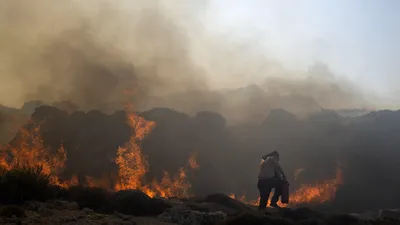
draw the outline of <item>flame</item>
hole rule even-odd
[[[166,197],[164,198],[173,197],[184,198],[189,197],[188,189],[189,190],[191,186],[191,185],[186,179],[186,172],[184,168],[180,168],[177,174],[172,178],[171,177],[168,173],[169,172],[164,172],[164,175],[160,183],[156,182],[158,181],[153,181],[152,185],[153,191],[153,193],[157,194],[161,197]]]
[[[128,123],[133,130],[133,134],[127,144],[122,148],[120,147],[117,151],[117,157],[115,161],[119,168],[119,182],[115,188],[116,190],[133,189],[143,190],[143,176],[147,173],[148,169],[148,163],[146,159],[143,155],[140,148],[139,144],[142,139],[154,128],[155,122],[146,121],[145,119],[140,117],[134,113],[130,113],[128,116]]]
[[[146,185],[144,177],[148,170],[148,162],[142,153],[140,147],[140,141],[142,141],[147,134],[149,134],[156,124],[152,121],[148,121],[131,111],[129,106],[127,107],[128,117],[128,123],[133,130],[133,134],[127,144],[123,148],[119,148],[117,152],[117,157],[115,161],[119,168],[119,181],[115,187],[115,190],[136,189],[142,191],[151,197],[158,196],[167,198],[172,197],[179,197],[177,198],[189,197],[189,191],[191,185],[187,180],[187,170],[184,168],[180,168],[177,174],[171,177],[166,171],[160,183],[155,180],[149,185]],[[196,155],[194,154],[189,159],[189,167],[194,169],[199,167],[196,161]]]
[[[187,175],[188,169],[195,169],[199,167],[196,161],[196,156],[194,153],[189,159],[187,168],[181,167],[175,175],[171,176],[166,171],[160,182],[154,180],[149,184],[146,183],[145,176],[148,171],[149,164],[146,158],[142,153],[140,146],[141,141],[149,134],[156,124],[152,121],[148,121],[134,113],[129,105],[127,107],[127,121],[132,130],[132,135],[129,140],[124,146],[117,149],[117,156],[114,161],[118,166],[118,178],[116,184],[112,187],[110,178],[106,176],[100,179],[90,177],[86,177],[86,185],[90,187],[99,187],[117,190],[135,189],[143,191],[151,197],[158,196],[167,198],[172,197],[179,197],[177,198],[189,197],[189,190],[191,185],[187,180]],[[0,166],[7,170],[17,167],[41,167],[43,173],[50,176],[51,183],[65,188],[79,184],[78,177],[73,175],[71,179],[62,181],[59,177],[63,171],[67,159],[65,150],[62,145],[55,154],[50,154],[50,150],[44,146],[43,140],[40,134],[40,124],[30,131],[24,128],[20,129],[17,146],[8,146],[0,149]]]
[[[40,134],[40,124],[36,125],[31,121],[29,121],[28,125],[33,125],[34,127],[31,132],[25,128],[20,128],[19,137],[20,142],[15,146],[8,145],[0,149],[0,166],[7,170],[19,167],[27,167],[32,168],[39,167],[42,169],[42,173],[50,176],[50,183],[58,185],[62,185],[59,181],[58,175],[61,173],[65,165],[67,159],[64,147],[62,144],[55,154],[50,153],[49,149],[44,147],[43,139]]]
[[[191,185],[187,178],[188,169],[198,169],[199,165],[196,160],[197,154],[192,154],[188,160],[186,167],[182,167],[172,176],[166,171],[160,182],[154,179],[151,183],[146,182],[145,176],[149,168],[149,164],[140,147],[141,142],[152,130],[156,126],[155,122],[146,120],[135,113],[127,106],[127,121],[132,130],[132,135],[129,140],[124,146],[117,149],[117,156],[114,161],[118,166],[118,178],[115,185],[111,187],[111,180],[105,176],[100,179],[86,177],[87,186],[94,187],[100,187],[118,190],[134,189],[142,191],[151,197],[158,196],[166,198],[174,197],[183,198],[191,196],[189,192]],[[43,173],[50,176],[50,183],[64,187],[68,187],[79,184],[78,179],[75,175],[69,180],[63,181],[59,178],[64,169],[67,158],[65,150],[62,144],[55,154],[51,154],[49,149],[44,146],[43,140],[40,134],[40,126],[29,121],[28,125],[35,125],[31,131],[25,128],[20,128],[18,139],[19,143],[15,146],[8,145],[0,149],[0,166],[7,170],[18,167],[41,167]],[[336,194],[337,189],[342,183],[342,171],[338,168],[336,178],[312,185],[301,185],[290,197],[290,204],[294,205],[306,203],[322,203],[334,199]],[[239,196],[230,193],[230,197],[251,205],[257,205],[260,200],[246,200],[245,195]],[[296,177],[305,170],[300,169],[296,170],[295,177]]]
[[[343,183],[342,176],[342,171],[339,167],[336,172],[336,178],[328,180],[312,185],[302,185],[292,194],[290,194],[290,205],[294,205],[316,203],[322,203],[333,200],[335,198],[337,189]],[[241,196],[237,196],[232,193],[227,196],[240,201],[246,204],[257,206],[259,202],[260,197],[256,200],[246,200],[245,194]],[[282,207],[286,207],[286,205],[279,205]],[[301,171],[300,169],[295,171]]]
[[[189,163],[190,168],[194,169],[198,169],[200,167],[198,163],[197,162],[196,157],[197,159],[197,154],[195,153],[193,153],[189,159],[188,163]]]
[[[321,183],[314,185],[303,185],[298,189],[290,196],[290,200],[292,204],[313,203],[322,203],[333,200],[335,198],[337,189],[342,183],[342,173],[341,169],[337,169],[335,179],[327,180]]]
[[[60,181],[60,180],[55,184],[60,186],[62,186],[60,187],[67,188],[73,186],[79,185],[79,181],[77,176],[72,176],[71,179],[67,180]]]
[[[246,204],[251,205],[257,206],[259,202],[260,198],[259,198],[256,200],[246,200],[246,196],[244,195],[239,196],[233,193],[231,193],[227,195],[229,196],[229,197],[233,199],[237,200]],[[269,205],[269,202],[268,203]]]

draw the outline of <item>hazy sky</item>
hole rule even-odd
[[[14,44],[2,44],[10,51],[0,51],[0,70],[2,74],[0,85],[0,104],[19,105],[28,91],[21,84],[26,80],[18,78],[18,73],[25,74],[20,70],[25,69],[32,78],[39,65],[34,65],[36,54],[32,54],[32,58],[25,56],[26,46],[41,46],[40,41],[47,42],[46,35],[69,29],[82,23],[92,24],[93,38],[107,42],[124,50],[127,55],[141,55],[129,58],[136,65],[140,64],[136,58],[142,59],[144,52],[156,55],[173,50],[180,57],[192,56],[198,60],[187,59],[188,67],[197,73],[192,74],[177,67],[175,73],[185,73],[189,76],[206,75],[209,87],[230,87],[265,81],[263,77],[278,74],[284,76],[287,68],[291,71],[290,76],[301,74],[316,62],[324,62],[338,79],[345,78],[372,95],[379,93],[387,102],[379,100],[383,107],[400,108],[400,33],[400,0],[124,0],[114,1],[110,0],[64,1],[60,3],[44,0],[42,4],[34,3],[30,6],[23,1],[11,4],[9,8],[2,7],[7,13],[0,14],[0,38]],[[137,25],[143,18],[149,20],[143,8],[163,7],[165,21],[155,20],[161,28],[156,32],[145,33]],[[18,67],[15,71],[7,70],[10,64],[14,64],[13,56],[26,60],[34,67]],[[41,78],[34,77],[35,82],[43,81],[46,74],[38,70]],[[149,41],[148,46],[137,45],[143,36],[143,40]],[[174,58],[169,53],[162,57],[169,57],[177,62],[183,61],[178,57]],[[14,45],[23,50],[19,51],[12,49]],[[152,27],[151,22],[142,27]],[[29,87],[36,88],[29,81]]]
[[[400,0],[303,0],[299,1],[287,0],[219,0],[210,2],[203,16],[208,22],[208,28],[214,32],[225,31],[229,28],[231,32],[244,36],[259,36],[268,48],[267,54],[277,58],[288,67],[299,68],[305,68],[315,61],[324,61],[337,74],[348,77],[367,90],[373,90],[393,97],[393,93],[400,93]]]

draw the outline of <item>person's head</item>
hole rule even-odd
[[[276,157],[279,161],[279,153],[276,151],[274,151],[262,157],[264,159],[265,159],[271,156]]]
[[[278,160],[279,161],[280,156],[278,152],[276,151],[274,151],[270,153],[272,157],[273,156],[276,157]]]

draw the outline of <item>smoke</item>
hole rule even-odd
[[[184,32],[172,20],[156,9],[138,9],[126,12],[119,8],[124,5],[122,1],[118,4],[90,4],[90,10],[75,2],[68,2],[56,3],[52,1],[41,1],[42,4],[32,4],[22,1],[2,3],[3,14],[1,29],[2,55],[5,59],[1,65],[8,85],[14,85],[13,96],[1,100],[7,103],[21,103],[27,100],[39,99],[46,102],[63,101],[69,100],[88,109],[96,108],[106,110],[115,109],[114,104],[121,104],[124,90],[135,91],[135,98],[142,99],[149,95],[164,94],[172,90],[178,91],[187,89],[204,88],[204,82],[191,61],[188,52],[188,41]],[[139,0],[135,5],[141,6]]]
[[[237,36],[228,28],[217,33],[207,28],[207,11],[208,1],[180,1],[172,3],[168,1],[68,1],[58,2],[43,0],[34,3],[16,0],[0,2],[0,71],[2,78],[0,86],[0,102],[7,105],[18,106],[29,100],[41,100],[47,103],[71,101],[83,110],[96,109],[111,111],[121,108],[123,103],[127,101],[125,92],[133,93],[131,98],[139,109],[143,110],[158,106],[168,106],[191,114],[203,110],[213,110],[221,113],[230,121],[247,121],[251,118],[263,119],[271,108],[282,108],[300,114],[325,108],[340,108],[363,107],[368,105],[362,94],[354,85],[340,79],[331,73],[328,67],[318,63],[308,71],[297,72],[285,69],[273,56],[267,56],[269,51],[262,40],[266,36],[249,32],[246,38]]]

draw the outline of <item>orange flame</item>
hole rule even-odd
[[[170,176],[167,172],[164,173],[164,177],[162,178],[161,183],[157,183],[156,181],[153,181],[152,185],[153,193],[155,193],[162,197],[168,198],[169,197],[175,197],[182,198],[189,197],[189,195],[188,191],[191,186],[191,185],[186,179],[186,172],[182,167],[177,174],[172,178]]]
[[[198,169],[199,165],[196,160],[196,154],[191,155],[188,161],[187,168],[183,167],[173,176],[166,172],[160,182],[154,180],[150,183],[146,183],[145,176],[148,171],[149,164],[140,147],[140,143],[151,131],[157,124],[152,121],[148,121],[128,109],[128,123],[132,130],[132,135],[124,147],[117,148],[117,156],[114,162],[119,166],[118,175],[118,181],[112,188],[116,190],[135,189],[140,190],[152,197],[157,196],[168,198],[173,197],[184,198],[190,196],[189,190],[191,186],[187,179],[187,175],[188,169]],[[62,181],[58,178],[64,168],[67,159],[64,147],[61,145],[57,152],[51,154],[48,148],[44,147],[43,139],[40,134],[40,125],[36,125],[31,132],[24,128],[20,128],[19,142],[17,146],[7,146],[0,149],[0,166],[8,170],[17,167],[41,167],[44,174],[49,175],[52,184],[68,187],[78,184],[78,178],[74,175],[70,180]],[[334,199],[337,189],[342,183],[342,174],[339,168],[335,179],[325,181],[321,183],[313,185],[303,185],[293,193],[290,197],[291,204],[295,205],[305,203],[321,203]],[[106,177],[99,179],[95,179],[90,177],[86,177],[87,185],[93,187],[102,187],[111,188],[110,180]],[[252,200],[248,201],[245,196],[237,196],[231,193],[230,197],[252,205],[257,205],[259,200]],[[299,174],[304,170],[298,170],[295,175]],[[29,125],[35,125],[30,120]]]
[[[73,186],[79,185],[79,181],[77,176],[71,176],[73,177],[69,180],[66,180],[58,183],[57,185],[62,186],[60,187],[67,188]]]
[[[155,126],[155,122],[149,122],[135,114],[131,113],[128,117],[128,122],[132,129],[133,129],[133,133],[129,141],[124,148],[120,147],[117,151],[117,157],[115,161],[119,168],[119,182],[115,188],[116,190],[131,189],[144,189],[142,184],[144,175],[148,172],[148,163],[146,159],[143,155],[140,148],[139,143],[151,130]]]
[[[290,194],[290,205],[294,205],[314,203],[322,203],[333,200],[335,198],[337,189],[342,183],[342,172],[339,167],[336,172],[336,176],[335,179],[327,180],[323,182],[312,185],[303,185],[299,187],[293,194]],[[241,196],[237,196],[234,194],[229,194],[229,197],[236,199],[246,204],[253,205],[258,205],[259,201],[259,197],[257,200],[246,200],[245,194]],[[281,207],[285,207],[285,205],[280,205]],[[300,170],[295,170],[298,171]]]
[[[197,162],[196,157],[197,159],[197,154],[194,153],[194,155],[193,153],[189,159],[188,163],[189,163],[190,168],[194,169],[198,169],[200,167],[198,163]]]
[[[191,185],[187,180],[187,169],[182,168],[172,178],[166,171],[160,183],[154,180],[151,184],[146,184],[144,177],[148,171],[148,163],[140,148],[140,143],[144,138],[157,125],[152,121],[148,121],[131,111],[129,105],[126,111],[130,110],[127,117],[129,126],[132,128],[132,135],[124,147],[118,148],[115,163],[119,166],[118,175],[118,182],[112,187],[116,190],[134,189],[140,190],[152,197],[154,196],[167,197],[188,197]],[[52,184],[58,185],[66,188],[75,185],[79,184],[77,176],[73,176],[70,180],[60,181],[59,176],[65,167],[67,157],[63,146],[61,146],[55,154],[50,154],[49,149],[44,147],[43,141],[40,132],[40,126],[36,126],[31,132],[27,129],[21,128],[18,145],[0,149],[0,166],[7,170],[17,167],[41,167],[43,173],[50,176]],[[111,187],[111,180],[105,176],[101,179],[97,179],[90,177],[86,177],[86,186],[109,188]],[[189,159],[188,164],[188,168],[195,169],[199,167],[196,161],[196,155],[192,155]]]
[[[321,183],[314,185],[303,185],[298,189],[290,196],[290,200],[292,204],[311,203],[321,203],[333,200],[335,198],[337,189],[342,183],[342,173],[341,169],[337,169],[336,175],[336,179],[327,180]]]
[[[239,201],[249,205],[254,205],[254,206],[258,205],[260,198],[259,198],[256,200],[246,200],[246,196],[245,195],[237,196],[236,194],[232,193],[231,194],[227,195],[231,198]],[[269,205],[269,202],[268,203]]]
[[[176,175],[172,177],[166,171],[160,183],[155,180],[149,185],[145,185],[144,177],[148,170],[148,163],[141,151],[140,147],[140,143],[144,138],[155,126],[155,122],[148,121],[132,112],[130,112],[128,116],[128,122],[133,131],[133,134],[124,148],[119,148],[117,152],[117,157],[115,161],[119,167],[119,183],[115,186],[115,190],[134,189],[140,190],[152,197],[157,196],[168,198],[169,197],[177,197],[181,198],[185,197],[189,197],[188,189],[192,186],[186,179],[187,175],[186,176],[187,171],[183,168],[180,169]],[[192,155],[189,159],[189,163],[190,168],[197,168],[199,167],[196,161],[196,155]],[[129,106],[126,108],[129,110]]]
[[[42,168],[43,173],[50,176],[50,180],[52,184],[61,185],[59,182],[58,176],[62,171],[64,167],[67,158],[66,153],[63,146],[60,147],[55,154],[51,154],[48,148],[45,148],[40,133],[40,125],[36,125],[30,121],[29,124],[35,126],[31,132],[24,128],[20,128],[20,135],[19,137],[20,141],[17,146],[12,146],[8,145],[0,149],[0,166],[7,170],[18,167],[27,167],[31,168],[38,167]]]

